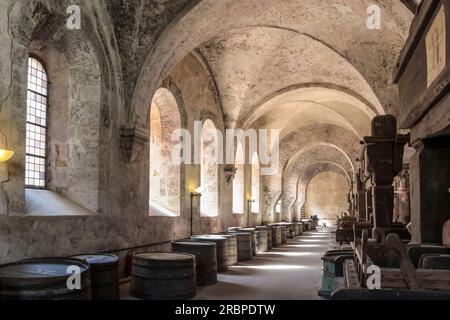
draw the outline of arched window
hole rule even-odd
[[[241,143],[239,142],[237,147],[235,159],[235,166],[237,170],[235,177],[233,181],[233,213],[238,214],[244,214],[244,205],[245,201],[244,192],[244,178],[245,158],[243,148]]]
[[[280,199],[276,204],[275,211],[277,214],[281,214],[282,204],[282,203]]]
[[[176,99],[169,90],[162,88],[156,92],[151,105],[150,114],[150,193],[149,201],[151,216],[179,216],[180,210],[181,174],[181,168],[179,164],[172,161],[172,152],[178,142],[172,142],[172,133],[181,127],[181,119]]]
[[[203,125],[201,137],[201,156],[202,160],[201,167],[201,178],[202,194],[200,206],[201,216],[210,217],[214,217],[218,216],[218,177],[219,143],[219,136],[216,128],[214,124],[211,120],[206,120]]]
[[[47,116],[48,94],[48,81],[47,74],[41,62],[34,58],[30,57],[28,61],[27,103],[26,124],[26,162],[25,183],[26,187],[33,188],[46,188],[47,136]]]
[[[254,202],[252,202],[251,209],[253,213],[259,213],[260,209],[260,204],[259,206],[260,200],[260,163],[258,154],[256,152],[253,154],[252,161],[252,176],[251,174],[252,182],[252,200],[254,200]]]

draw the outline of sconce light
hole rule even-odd
[[[193,200],[195,197],[199,197],[199,199],[202,195],[202,190],[201,186],[197,187],[197,188],[190,192],[190,235],[193,236]]]
[[[233,179],[234,179],[238,169],[234,166],[228,166],[224,169],[225,171],[225,180],[228,185]]]
[[[12,151],[1,149],[0,150],[0,163],[6,162],[10,160],[14,155],[15,153]]]
[[[247,227],[250,227],[250,215],[251,207],[251,203],[255,203],[256,201],[256,200],[250,197],[251,198],[247,199],[248,206],[247,209]]]
[[[202,195],[202,187],[200,186],[198,187],[192,191],[191,190],[190,195],[191,199],[193,199],[195,197],[201,197]]]

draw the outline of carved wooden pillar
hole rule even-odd
[[[402,170],[404,145],[410,140],[408,136],[396,134],[397,126],[395,117],[388,115],[384,116],[377,116],[372,121],[372,136],[363,138],[366,145],[366,171],[371,174],[373,187],[372,186],[374,221],[374,238],[382,241],[392,227],[393,216],[394,198],[393,182],[396,175]]]
[[[357,173],[355,186],[356,188],[356,206],[359,220],[369,221],[369,219],[367,215],[366,204],[366,199],[365,188],[363,183],[361,179],[360,173]]]
[[[394,222],[399,222],[407,225],[410,221],[410,202],[409,179],[409,172],[407,169],[403,169],[399,175],[395,178],[394,183],[395,200],[394,203]]]

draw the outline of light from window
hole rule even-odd
[[[29,58],[28,67],[27,102],[26,137],[26,163],[25,186],[35,188],[45,188],[46,172],[45,168],[46,162],[47,136],[47,104],[48,80],[46,72],[42,64],[37,60],[33,58]]]

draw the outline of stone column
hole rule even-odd
[[[412,156],[410,166],[411,206],[412,242],[417,243],[442,243],[442,229],[444,224],[450,217],[450,137],[424,140],[414,145],[416,149],[416,154]]]

